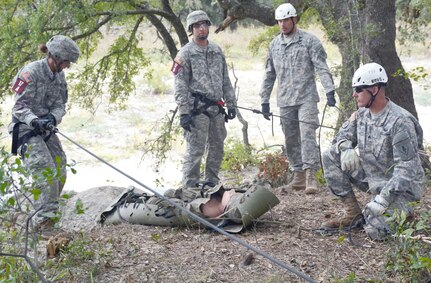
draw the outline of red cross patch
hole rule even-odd
[[[20,74],[12,88],[12,89],[15,93],[20,94],[24,91],[29,82],[31,81],[31,77],[29,72],[25,72]]]
[[[21,94],[24,90],[28,84],[28,83],[23,80],[20,78],[18,78],[15,83],[12,89],[13,89],[14,92],[18,94]]]

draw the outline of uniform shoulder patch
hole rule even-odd
[[[356,119],[356,112],[353,112],[352,114],[347,121],[346,121],[342,124],[342,128],[345,129],[349,127],[350,123],[353,123]]]
[[[181,57],[177,56],[173,61],[173,66],[172,64],[171,71],[172,71],[174,75],[178,74],[178,73],[181,69],[184,62],[184,61]]]
[[[24,72],[20,74],[15,82],[15,83],[12,88],[12,89],[15,93],[20,94],[24,91],[26,87],[31,81],[31,74],[28,72]]]
[[[395,135],[393,139],[394,152],[399,155],[402,161],[408,161],[415,157],[416,155],[416,151],[411,141],[410,135],[406,132],[400,132]]]

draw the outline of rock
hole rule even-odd
[[[59,223],[60,228],[65,231],[74,232],[82,230],[88,231],[99,225],[97,221],[98,221],[101,214],[111,202],[127,188],[122,187],[108,186],[102,186],[89,189],[76,194],[68,200],[65,206],[61,207],[62,216]],[[79,199],[84,210],[84,214],[77,214],[76,204]]]

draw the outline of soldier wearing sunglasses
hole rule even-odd
[[[344,124],[336,136],[330,149],[322,154],[322,159],[325,177],[330,191],[341,199],[345,212],[342,218],[335,217],[321,224],[323,228],[335,229],[352,226],[363,216],[365,223],[364,227],[367,234],[372,240],[384,240],[393,233],[398,221],[404,213],[407,218],[412,216],[413,208],[412,204],[420,200],[424,184],[424,173],[418,152],[422,145],[423,133],[417,119],[407,111],[389,100],[385,95],[388,77],[383,67],[376,63],[370,63],[362,66],[356,71],[352,79],[353,95],[359,109]],[[361,190],[371,194],[371,199],[362,210],[355,196],[352,185]]]

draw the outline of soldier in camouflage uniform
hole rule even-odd
[[[408,217],[412,215],[412,208],[411,203],[420,200],[424,183],[424,173],[418,152],[422,145],[423,132],[416,118],[404,109],[391,102],[385,95],[385,89],[388,79],[387,75],[383,67],[375,63],[370,63],[362,66],[355,72],[352,82],[354,88],[353,95],[359,108],[342,127],[336,136],[330,149],[322,154],[323,167],[327,183],[332,192],[340,198],[344,205],[346,214],[341,218],[328,221],[321,224],[325,228],[348,227],[362,213],[352,188],[353,183],[358,189],[372,194],[372,199],[365,207],[362,212],[365,219],[365,231],[370,238],[378,240],[385,239],[391,232],[398,217],[403,213]]]
[[[204,11],[197,10],[190,13],[187,18],[187,27],[192,36],[192,41],[187,44],[180,50],[173,63],[172,70],[175,76],[175,98],[180,116],[180,124],[184,128],[187,145],[183,166],[183,186],[193,188],[200,182],[200,168],[203,155],[207,151],[204,182],[216,184],[220,181],[218,175],[223,157],[224,141],[227,135],[225,125],[228,119],[234,119],[236,115],[235,104],[235,97],[232,85],[230,81],[225,57],[220,47],[207,40],[211,22],[207,15]],[[224,102],[227,107],[228,113],[223,109]]]
[[[278,22],[281,33],[271,42],[266,63],[264,78],[260,92],[263,116],[268,120],[271,114],[269,100],[276,79],[278,80],[277,105],[280,109],[281,123],[284,135],[288,159],[294,170],[293,181],[288,184],[288,189],[303,190],[308,194],[314,194],[318,192],[316,177],[316,172],[320,166],[320,159],[318,146],[316,140],[315,132],[319,124],[317,103],[319,99],[315,81],[315,71],[318,74],[327,96],[327,106],[335,106],[336,102],[334,96],[335,87],[326,60],[327,55],[320,41],[315,36],[296,28],[297,14],[295,9],[289,2],[279,6],[275,12],[275,18]]]
[[[40,228],[52,226],[51,218],[45,216],[58,211],[58,198],[64,186],[66,175],[66,157],[59,139],[56,134],[48,130],[61,123],[62,119],[65,114],[66,103],[68,99],[67,86],[63,69],[68,68],[72,62],[77,62],[80,52],[78,46],[73,40],[66,36],[58,35],[51,38],[46,44],[40,47],[40,51],[48,54],[46,58],[30,63],[20,70],[15,78],[13,85],[14,97],[15,102],[12,111],[12,122],[7,130],[13,135],[12,152],[16,155],[18,151],[25,164],[36,179],[37,187],[41,189],[41,194],[35,205],[35,209],[40,211],[34,217],[35,225]],[[55,175],[51,183],[44,174],[48,172]]]

